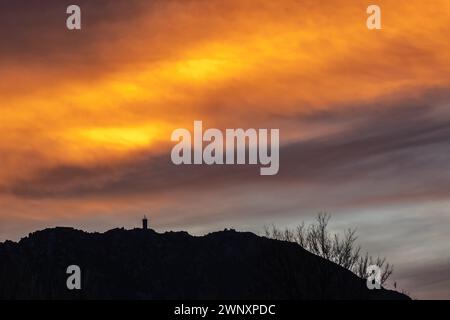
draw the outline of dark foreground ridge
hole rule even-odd
[[[390,299],[409,299],[405,295],[389,290],[368,290],[364,281],[346,269],[306,251],[296,244],[269,239],[252,234],[225,230],[200,237],[194,237],[185,232],[170,232],[159,234],[152,230],[136,229],[132,230],[116,229],[103,233],[88,233],[70,228],[54,228],[32,233],[17,243],[9,241],[0,244],[0,299]],[[81,290],[68,290],[66,284],[67,277],[66,270],[69,265],[79,265],[82,273]]]

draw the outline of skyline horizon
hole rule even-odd
[[[386,256],[396,267],[397,284],[423,299],[450,299],[450,41],[450,0],[377,0],[380,22],[371,25],[368,0],[341,1],[289,0],[256,3],[252,0],[166,1],[120,0],[77,0],[75,5],[58,0],[16,0],[0,2],[0,135],[0,239],[13,239],[46,226],[67,225],[102,231],[115,226],[130,227],[142,213],[152,214],[151,226],[161,230],[185,230],[195,235],[231,227],[257,233],[273,223],[283,228],[314,220],[318,212],[330,212],[332,232],[357,227],[361,246],[375,255]],[[201,132],[201,148],[179,165],[183,148],[174,162],[171,156],[177,142],[170,139],[176,130],[187,128],[186,140],[196,141],[195,120],[214,130]],[[257,141],[258,151],[237,147],[229,166],[223,149],[226,129],[255,129],[240,133],[240,141]],[[277,132],[270,163],[273,175],[261,175],[271,147],[263,128]],[[190,165],[190,161],[215,164]]]

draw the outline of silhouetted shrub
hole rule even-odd
[[[369,275],[366,268],[371,265],[377,265],[381,270],[381,282],[382,286],[386,282],[393,272],[393,265],[387,262],[385,258],[379,257],[375,258],[366,253],[361,255],[361,247],[356,244],[357,237],[356,234],[356,229],[347,229],[342,236],[338,234],[334,234],[328,231],[328,224],[330,219],[330,215],[326,213],[319,213],[316,218],[316,221],[307,226],[303,223],[299,225],[294,229],[280,229],[274,225],[264,227],[265,236],[269,238],[297,243],[305,249],[319,256],[329,260],[351,271],[360,277],[366,279]]]

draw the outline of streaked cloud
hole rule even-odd
[[[365,25],[367,1],[333,1],[289,0],[273,2],[237,1],[77,1],[82,9],[82,31],[73,33],[65,29],[66,1],[46,0],[37,2],[4,0],[0,4],[0,135],[0,201],[0,239],[17,236],[26,231],[56,223],[72,223],[89,230],[116,223],[127,225],[150,207],[157,224],[164,228],[186,228],[200,232],[228,224],[240,224],[255,228],[258,220],[296,221],[312,211],[330,210],[340,215],[382,207],[386,210],[416,205],[443,203],[449,198],[450,78],[450,3],[444,0],[433,1],[381,0],[383,31],[368,31]],[[260,177],[252,166],[233,167],[175,166],[170,162],[170,132],[179,127],[191,128],[194,120],[201,120],[210,128],[280,128],[282,142],[280,174],[272,178]],[[431,286],[419,294],[433,296],[433,287],[442,294],[444,288]]]

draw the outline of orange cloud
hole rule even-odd
[[[161,2],[157,6],[129,3],[140,10],[126,12],[126,18],[100,21],[89,20],[80,34],[73,34],[56,28],[53,20],[49,21],[48,38],[53,34],[57,42],[46,46],[35,42],[36,52],[17,62],[11,54],[0,66],[3,76],[0,80],[1,107],[0,134],[5,137],[0,144],[0,150],[4,160],[0,172],[3,185],[57,165],[91,165],[114,159],[132,157],[140,150],[151,150],[157,153],[160,143],[169,141],[171,130],[180,127],[191,127],[193,119],[202,119],[210,126],[278,126],[273,113],[286,117],[306,115],[325,110],[365,104],[387,96],[406,96],[433,88],[450,86],[450,46],[447,37],[450,31],[450,3],[444,0],[428,3],[421,1],[381,1],[383,31],[368,31],[365,25],[367,1],[331,1],[320,5],[311,0],[297,1],[286,0],[255,5],[255,1]],[[86,5],[85,16],[103,11],[100,6]],[[294,137],[306,136],[305,128],[297,128]],[[28,46],[28,42],[19,43],[11,39],[11,46]],[[17,32],[34,32],[17,25]],[[116,18],[120,13],[110,13]]]

